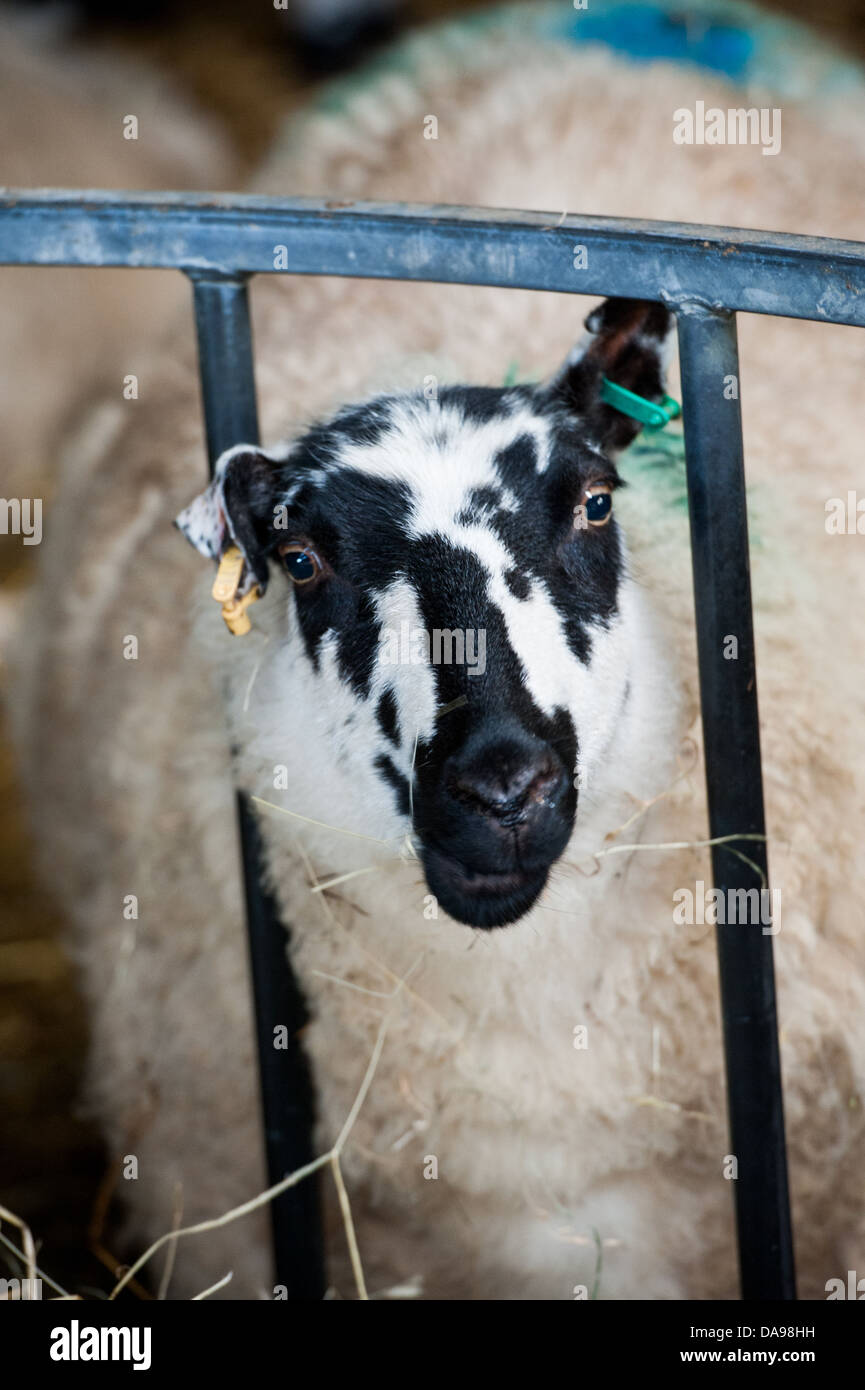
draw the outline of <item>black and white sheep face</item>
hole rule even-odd
[[[610,747],[627,696],[632,652],[622,612],[623,545],[613,512],[613,495],[620,482],[612,455],[636,433],[634,423],[600,402],[602,374],[655,400],[663,394],[661,359],[669,321],[664,309],[631,301],[609,301],[589,320],[590,336],[550,384],[536,388],[443,388],[433,400],[422,394],[382,397],[342,411],[278,453],[240,446],[222,457],[213,486],[178,519],[181,528],[202,552],[217,556],[233,541],[242,550],[250,582],[266,586],[278,568],[291,610],[290,638],[317,708],[374,713],[373,734],[361,754],[375,772],[380,805],[370,805],[364,777],[364,805],[370,824],[399,815],[414,837],[431,892],[450,915],[473,926],[492,927],[515,921],[531,908],[573,832],[580,782],[591,777]]]

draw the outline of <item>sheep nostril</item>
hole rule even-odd
[[[460,772],[452,781],[451,790],[455,798],[475,811],[496,818],[505,824],[524,819],[533,806],[549,806],[553,804],[563,785],[563,773],[548,757],[522,765],[505,773],[491,767],[478,767]]]

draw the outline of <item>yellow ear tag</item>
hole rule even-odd
[[[244,635],[251,630],[251,622],[246,611],[248,607],[260,597],[259,587],[255,585],[239,599],[235,597],[242,578],[245,560],[238,546],[230,546],[221,558],[212,590],[212,597],[221,604],[223,617],[232,635]]]

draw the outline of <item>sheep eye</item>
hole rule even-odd
[[[584,503],[586,519],[590,525],[598,527],[608,524],[612,514],[613,502],[610,488],[605,484],[593,484],[584,492]]]
[[[279,547],[279,552],[282,558],[285,570],[295,585],[299,586],[307,584],[316,579],[322,571],[323,567],[319,558],[311,548],[300,543],[289,543]]]

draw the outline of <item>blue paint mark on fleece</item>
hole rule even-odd
[[[729,16],[709,11],[694,13],[667,11],[658,5],[612,4],[599,11],[572,11],[560,32],[573,42],[600,42],[638,61],[668,60],[694,64],[735,79],[745,76],[754,48],[754,37],[749,30],[730,21]]]

